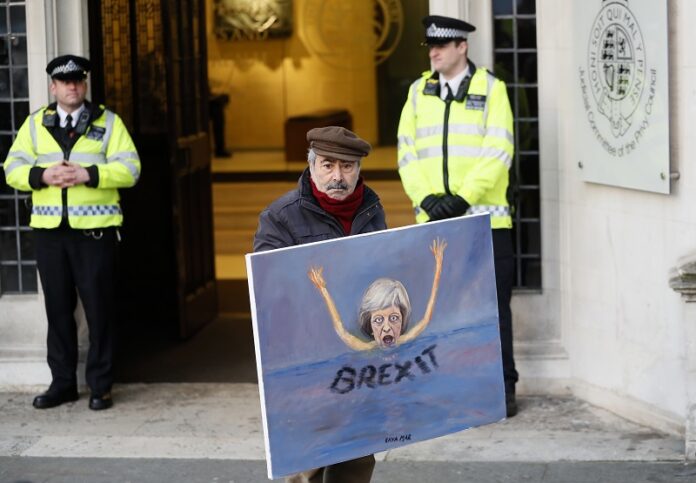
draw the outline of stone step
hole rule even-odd
[[[135,458],[264,460],[265,453],[258,385],[249,383],[191,383],[159,384],[116,384],[114,390],[115,409],[97,412],[87,410],[87,391],[83,390],[80,400],[50,410],[38,411],[30,408],[32,393],[0,392],[0,457],[29,458]],[[377,455],[378,461],[423,462],[537,462],[572,461],[599,462],[614,461],[683,462],[683,437],[664,434],[622,419],[614,414],[574,398],[520,397],[520,414],[511,419],[387,451]],[[78,478],[71,480],[54,477],[30,478],[28,472],[21,481],[88,481]],[[691,481],[685,473],[683,478],[657,479],[653,481]],[[590,480],[579,478],[571,481],[622,481],[616,479]],[[118,478],[101,478],[89,481],[123,481]],[[0,468],[0,481],[12,481],[2,477],[7,475]]]
[[[221,232],[221,236],[235,236],[239,235],[244,236],[248,233],[255,233],[258,223],[258,216],[264,207],[254,207],[256,208],[246,210],[236,209],[215,209],[214,216],[215,232]],[[397,206],[393,205],[384,205],[385,211],[389,228],[394,228],[402,226],[406,226],[414,223],[414,217],[410,205]]]
[[[241,257],[252,250],[253,238],[257,228],[259,213],[275,199],[296,186],[294,182],[231,182],[227,183],[213,183],[215,242],[217,255],[233,255]],[[371,187],[379,194],[386,213],[389,228],[405,226],[413,223],[414,219],[410,201],[404,192],[400,182],[387,180],[370,183]],[[229,274],[229,270],[223,267],[217,274],[225,273]],[[241,264],[237,260],[236,265]]]
[[[215,229],[215,253],[218,255],[242,255],[253,251],[253,240],[256,229],[255,224],[253,228],[239,229]]]

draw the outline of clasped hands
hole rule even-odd
[[[421,203],[421,208],[425,210],[431,221],[446,219],[464,215],[470,206],[460,195],[439,195],[429,194]]]
[[[42,176],[42,182],[50,186],[55,186],[61,188],[71,187],[79,184],[83,184],[89,182],[90,178],[89,172],[83,167],[76,163],[65,160],[61,162],[50,166],[43,171]]]

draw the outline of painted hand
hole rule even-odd
[[[320,290],[326,287],[325,281],[323,277],[323,267],[311,267],[308,272],[308,276],[314,285]]]
[[[433,254],[435,258],[437,266],[441,266],[443,261],[444,253],[447,243],[446,241],[439,238],[435,239],[430,246],[430,250]]]

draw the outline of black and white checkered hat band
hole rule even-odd
[[[426,31],[426,37],[439,38],[462,38],[466,39],[468,32],[462,30],[450,28],[444,28],[438,27],[434,24],[431,24]]]
[[[58,74],[67,74],[75,72],[83,72],[86,70],[77,64],[71,59],[67,64],[60,65],[53,69],[50,76],[54,76]]]

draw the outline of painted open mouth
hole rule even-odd
[[[387,335],[383,337],[382,341],[384,345],[389,346],[393,345],[395,341],[395,338],[391,335]]]

